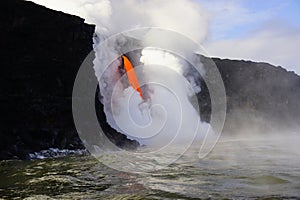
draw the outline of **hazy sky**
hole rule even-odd
[[[210,32],[207,39],[204,44],[205,49],[209,52],[210,55],[224,58],[247,59],[245,60],[264,61],[276,65],[280,65],[300,75],[300,58],[299,54],[300,42],[300,0],[287,0],[283,1],[279,0],[216,0],[212,1],[204,0],[198,0],[204,8],[208,10],[211,16],[210,23]]]
[[[199,2],[208,13],[209,17],[209,28],[206,40],[203,42],[203,46],[210,56],[216,57],[248,60],[268,62],[275,65],[279,65],[300,75],[300,60],[299,56],[300,40],[300,0],[212,0],[193,0]],[[56,10],[60,10],[65,12],[82,16],[82,12],[78,10],[79,2],[85,2],[89,0],[80,0],[76,1],[70,0],[31,0],[37,3]]]

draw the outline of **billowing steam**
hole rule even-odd
[[[96,75],[100,83],[101,99],[109,123],[113,128],[138,140],[143,143],[150,144],[166,143],[177,135],[176,140],[181,141],[188,138],[194,137],[194,132],[199,133],[203,129],[198,112],[190,101],[194,94],[200,92],[199,82],[197,82],[199,74],[191,72],[191,66],[183,59],[174,54],[163,49],[152,48],[148,44],[154,41],[163,45],[167,49],[173,46],[179,47],[185,56],[190,56],[198,50],[176,42],[176,38],[168,37],[164,39],[158,35],[151,34],[151,29],[145,31],[142,35],[124,34],[110,43],[106,43],[105,51],[100,50],[99,44],[104,46],[103,41],[113,35],[137,28],[154,27],[175,31],[199,43],[206,37],[208,24],[207,16],[198,3],[192,0],[128,0],[124,1],[118,0],[75,0],[65,1],[53,0],[47,3],[48,7],[81,16],[89,23],[96,24],[96,31],[94,39],[94,49],[96,53],[94,64]],[[143,101],[135,90],[128,84],[126,75],[119,70],[122,63],[120,52],[125,49],[129,49],[136,43],[140,44],[141,49],[127,54],[134,66],[140,82],[146,83],[142,88],[147,100]],[[43,4],[45,0],[33,0]],[[104,63],[112,61],[107,68]]]
[[[142,27],[158,27],[175,31],[187,36],[199,42],[205,38],[208,24],[206,15],[199,5],[199,4],[191,0],[175,0],[171,1],[151,0],[128,0],[124,1],[114,0],[82,0],[82,5],[85,11],[82,11],[82,15],[84,15],[87,21],[97,25],[97,34],[101,37],[108,36],[132,29]]]
[[[199,42],[205,38],[207,22],[199,5],[191,1],[185,0],[163,1],[154,0],[144,1],[133,0],[127,1],[112,1],[104,0],[95,2],[94,6],[89,7],[89,19],[97,25],[94,41],[96,56],[94,63],[94,68],[100,84],[101,98],[108,122],[113,128],[145,144],[152,145],[164,145],[172,140],[177,143],[190,140],[196,136],[202,138],[201,130],[206,132],[207,126],[201,123],[199,113],[191,103],[190,98],[200,91],[200,86],[196,84],[199,74],[192,76],[187,76],[191,67],[185,61],[174,54],[162,49],[152,48],[146,44],[152,40],[160,43],[164,43],[166,47],[177,45],[175,37],[163,40],[156,36],[150,37],[151,28],[142,35],[129,35],[125,33],[111,43],[106,44],[105,52],[99,50],[98,45],[108,37],[127,30],[146,27],[157,27],[172,30],[180,33]],[[126,75],[120,73],[120,66],[122,67],[122,58],[116,59],[106,68],[104,64],[120,56],[121,49],[129,49],[134,42],[142,43],[140,52],[130,54],[129,56],[135,66],[135,70],[143,86],[143,92],[148,97],[145,102],[135,90],[126,83]],[[196,50],[182,45],[182,50],[186,56],[191,56]]]

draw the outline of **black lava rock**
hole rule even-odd
[[[45,8],[28,1],[16,0],[2,0],[0,10],[0,55],[1,61],[0,84],[0,108],[1,112],[0,123],[0,160],[13,158],[26,159],[29,153],[50,148],[71,149],[84,148],[79,138],[73,122],[72,109],[72,93],[74,81],[81,63],[92,50],[94,30],[96,26],[85,24],[81,18]],[[129,140],[124,136],[107,127],[120,147],[129,143],[137,147],[137,142]],[[98,119],[105,125],[107,119]]]

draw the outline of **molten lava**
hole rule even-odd
[[[131,86],[138,92],[139,92],[140,95],[143,100],[144,98],[141,88],[134,70],[133,66],[127,57],[123,55],[122,58],[123,58],[124,66],[125,69],[127,74],[128,80]]]

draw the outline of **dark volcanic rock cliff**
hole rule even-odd
[[[225,123],[224,132],[231,133],[259,133],[272,132],[295,131],[299,129],[300,115],[300,77],[293,72],[289,72],[281,67],[276,67],[266,63],[259,63],[248,61],[242,61],[214,58],[213,59],[219,70],[225,86],[227,101],[227,115]],[[200,102],[203,120],[209,121],[210,111],[210,102],[209,93],[204,83],[202,85],[202,91],[198,98]],[[202,60],[204,64],[208,63],[208,59],[203,57]]]
[[[1,62],[0,85],[0,108],[1,112],[0,123],[0,159],[21,158],[27,158],[29,152],[37,151],[51,147],[72,149],[83,148],[74,126],[72,115],[72,90],[76,74],[83,60],[92,49],[92,39],[95,26],[85,24],[83,19],[48,9],[30,2],[26,2],[19,0],[2,0],[0,10],[0,54]],[[223,78],[226,90],[228,111],[224,131],[230,133],[239,133],[245,130],[265,132],[273,129],[279,131],[298,126],[300,119],[300,77],[279,67],[275,67],[265,63],[257,63],[246,61],[221,60],[216,58],[214,60]],[[137,147],[137,142],[128,140],[125,136],[118,133],[108,126],[103,111],[103,106],[100,102],[96,102],[97,114],[101,125],[107,133],[109,138],[120,147]],[[202,120],[209,121],[210,115],[210,97],[204,82],[199,96],[201,115]],[[208,61],[203,57],[204,64]]]
[[[0,123],[0,159],[19,158],[26,158],[29,152],[51,148],[65,148],[70,149],[83,148],[75,128],[72,115],[72,93],[73,85],[78,69],[85,58],[92,49],[92,40],[95,26],[85,24],[83,19],[78,17],[51,10],[33,3],[19,0],[2,0],[0,10],[0,54],[1,62],[0,85],[0,108],[1,112]],[[136,142],[130,141],[123,136],[110,129],[110,133],[116,141],[123,145],[128,144],[136,146]]]

